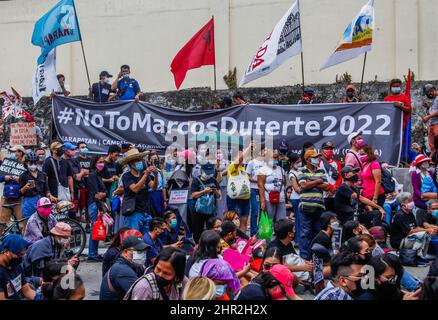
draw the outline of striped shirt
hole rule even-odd
[[[316,300],[353,300],[344,290],[338,287],[336,287],[331,283],[333,282],[328,282],[327,286],[313,299]]]
[[[323,194],[323,191],[315,187],[308,190],[301,189],[300,196],[300,207],[306,207],[321,208],[325,210]],[[298,181],[300,185],[305,182],[319,180],[317,179],[322,179],[324,183],[327,183],[327,177],[324,170],[318,169],[312,173],[308,168],[304,167]]]

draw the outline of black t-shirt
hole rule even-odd
[[[242,288],[236,299],[237,301],[258,300],[269,300],[269,299],[264,289],[261,285],[257,283],[251,282],[246,286]]]
[[[89,175],[88,181],[89,193],[89,199],[90,203],[98,201],[99,200],[95,199],[95,194],[104,192],[105,193],[107,192],[106,188],[102,180],[102,177],[97,174],[99,173],[93,172]],[[100,201],[105,201],[105,199],[101,199]]]
[[[101,103],[108,102],[109,97],[111,92],[115,92],[111,89],[111,84],[105,83],[102,86],[102,82],[97,82],[92,85],[92,91],[93,97],[95,102]]]
[[[409,235],[409,232],[413,229],[417,227],[416,219],[413,213],[406,213],[399,211],[394,217],[391,225],[390,234],[390,240],[391,246],[395,249],[399,249],[402,240]]]
[[[103,172],[103,176],[105,179],[109,179],[113,177],[114,176],[120,176],[122,172],[122,168],[119,163],[115,162],[109,162],[105,161],[105,164]],[[108,193],[110,193],[112,183],[108,182],[110,183],[105,183],[107,190]]]
[[[284,245],[278,238],[276,238],[270,242],[267,247],[267,249],[272,248],[277,248],[279,252],[282,257],[291,254],[296,254],[296,252],[293,246],[292,242],[291,241],[288,245]]]
[[[208,187],[213,188],[220,189],[220,187],[215,178],[210,178],[210,179],[206,181],[202,181],[202,183],[204,186],[204,188],[201,184],[200,179],[202,178],[197,178],[193,179],[190,192],[192,193],[201,191]]]
[[[0,292],[3,292],[6,298],[12,300],[23,300],[24,298],[21,290],[22,286],[26,284],[23,272],[23,267],[20,265],[13,269],[7,269],[0,265]]]
[[[312,242],[311,245],[311,249],[314,244],[319,244],[321,245],[328,250],[329,253],[332,253],[332,241],[330,237],[324,232],[321,230],[315,237]],[[324,256],[323,261],[324,263],[329,262],[330,258],[329,256],[325,257]]]
[[[335,211],[340,222],[342,224],[354,218],[355,205],[352,204],[351,196],[357,192],[354,188],[350,187],[343,183],[336,192],[334,204],[335,204]]]
[[[47,174],[49,189],[51,194],[56,197],[58,196],[58,190],[57,186],[58,186],[56,177],[54,169],[57,168],[58,176],[60,184],[65,187],[68,187],[68,177],[72,177],[72,169],[68,161],[62,158],[59,161],[50,157],[45,160],[43,167],[43,172]],[[55,167],[53,165],[51,159],[53,159]]]
[[[38,171],[37,177],[32,176],[31,172],[30,171],[26,171],[20,175],[19,180],[20,189],[24,187],[29,181],[29,180],[33,180],[35,183],[35,188],[30,189],[23,194],[24,197],[34,197],[38,195],[45,197],[46,197],[49,190],[46,179],[46,174],[42,172]]]
[[[150,208],[149,209],[149,205],[148,188],[149,190],[148,183],[151,181],[149,177],[147,179],[145,185],[138,193],[135,193],[128,187],[133,184],[137,184],[143,175],[141,174],[137,177],[133,176],[131,172],[128,172],[122,175],[122,181],[124,188],[124,198],[136,198],[135,211],[137,212],[148,213]]]
[[[424,223],[427,223],[433,225],[438,225],[438,221],[436,217],[426,211],[422,209],[418,209],[416,215],[416,221],[418,226],[424,228]]]
[[[76,164],[77,162],[77,166],[79,169],[85,169],[90,170],[91,162],[91,158],[89,157],[81,158],[83,157],[79,157],[75,159]],[[79,188],[88,188],[88,179],[87,177],[83,177],[80,182],[77,182]]]

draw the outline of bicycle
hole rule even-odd
[[[0,241],[8,235],[10,234],[14,234],[23,235],[24,233],[24,227],[25,223],[23,223],[29,219],[29,217],[20,219],[17,219],[15,213],[14,208],[20,203],[15,203],[13,204],[6,204],[2,205],[2,207],[11,211],[10,220],[10,222],[6,224],[4,223],[0,223]]]

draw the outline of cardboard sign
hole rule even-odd
[[[28,122],[22,122],[18,123],[11,123],[10,146],[19,145],[26,146],[37,145],[37,139],[35,125],[34,121],[30,123]]]
[[[226,249],[223,253],[223,259],[229,263],[235,272],[236,271],[241,271],[244,267],[245,265],[249,263],[250,257],[251,256],[242,254],[237,250],[230,249]]]
[[[3,163],[0,166],[0,175],[20,176],[22,173],[26,171],[26,169],[23,164],[15,160],[9,159],[4,159]]]
[[[170,192],[169,203],[170,204],[183,204],[187,203],[188,194],[188,190],[173,190]]]
[[[336,254],[340,249],[342,245],[342,228],[335,228],[333,229],[332,240],[332,245],[334,254]]]
[[[313,265],[313,282],[315,287],[316,293],[319,293],[324,287],[324,282],[323,265],[323,261],[320,257],[319,259],[315,254],[312,255]]]

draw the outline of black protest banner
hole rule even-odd
[[[197,136],[211,132],[220,132],[233,137],[258,136],[272,137],[275,148],[282,139],[286,139],[291,149],[299,153],[304,142],[312,142],[319,149],[324,141],[332,141],[335,146],[335,158],[343,158],[350,147],[347,141],[348,135],[356,131],[362,131],[365,142],[373,147],[380,160],[395,164],[399,163],[402,135],[402,112],[390,103],[379,102],[369,103],[299,105],[243,105],[221,110],[214,110],[190,112],[166,108],[143,102],[119,101],[102,104],[67,97],[55,96],[53,100],[53,119],[55,128],[61,140],[75,143],[86,142],[93,153],[105,153],[110,145],[130,142],[143,149],[153,149],[163,152],[172,144],[176,135]]]
[[[10,176],[20,176],[24,171],[25,173],[26,169],[23,164],[15,160],[11,159],[4,159],[1,165],[0,166],[0,175],[3,176],[9,175]]]

